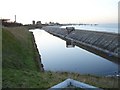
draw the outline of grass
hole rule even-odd
[[[2,44],[3,44],[2,48],[3,58],[3,69],[5,68],[9,68],[24,69],[22,70],[27,69],[36,70],[36,68],[35,63],[33,59],[34,59],[33,56],[34,58],[33,46],[31,40],[30,33],[24,28],[22,28],[24,30],[21,30],[21,28],[13,28],[7,29],[9,28],[5,28],[2,33],[3,37]]]
[[[63,81],[68,78],[69,75],[64,73],[58,72],[43,72],[45,73],[41,72],[28,70],[23,70],[9,69],[5,69],[3,75],[3,87],[5,88],[9,87],[14,88],[14,87],[23,88],[49,88]],[[102,88],[115,88],[117,87],[117,83],[118,82],[114,81],[116,79],[111,78],[101,77],[99,79],[93,76],[83,75],[77,76],[80,74],[76,74],[72,73],[73,74],[70,74],[72,79],[73,79],[83,82],[96,86]],[[116,83],[116,87],[115,85]]]
[[[96,86],[102,88],[113,88],[113,87],[117,88],[118,86],[118,82],[116,78],[101,77],[89,75],[81,75],[76,73],[60,72],[54,72],[48,71],[42,72],[38,71],[38,68],[34,59],[35,56],[37,52],[35,51],[34,50],[32,40],[33,38],[30,32],[24,27],[17,27],[15,28],[3,28],[2,35],[3,33],[2,42],[2,51],[3,55],[2,66],[3,67],[2,74],[2,87],[5,88],[49,88],[63,81],[68,78],[70,78]]]

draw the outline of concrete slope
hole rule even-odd
[[[46,26],[48,27],[43,27],[43,29],[52,34],[61,38],[65,40],[70,40],[72,41],[77,45],[81,47],[90,51],[95,52],[98,54],[100,54],[104,57],[108,58],[112,60],[114,60],[119,63],[120,53],[120,46],[118,40],[119,42],[120,36],[120,35],[119,35],[115,33],[100,32],[96,31],[79,30],[71,31],[71,33],[68,33],[66,29],[62,28],[54,27],[50,26],[52,27]]]

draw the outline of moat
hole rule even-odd
[[[37,29],[33,31],[34,36],[36,41],[39,52],[41,55],[42,62],[44,66],[44,69],[48,71],[59,71],[74,72],[82,74],[86,74],[103,75],[112,75],[116,73],[114,72],[118,72],[118,64],[112,62],[106,59],[92,53],[74,45],[69,45],[72,43],[68,41],[65,41],[46,32],[46,31],[38,29]]]

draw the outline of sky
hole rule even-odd
[[[40,22],[44,23],[48,22],[47,23],[51,21],[51,22],[68,23],[117,23],[118,21],[118,4],[119,0],[0,0],[0,18],[8,18],[12,20],[10,21],[14,21],[14,18],[15,14],[17,18],[17,22],[19,22],[24,24],[28,24],[32,23],[33,20],[38,21],[42,21]]]

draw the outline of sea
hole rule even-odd
[[[107,32],[114,33],[120,33],[119,29],[118,28],[118,24],[116,23],[111,23],[109,24],[99,24],[95,25],[95,24],[81,25],[72,25],[62,26],[59,28],[73,27],[76,29],[88,30],[93,31]]]

